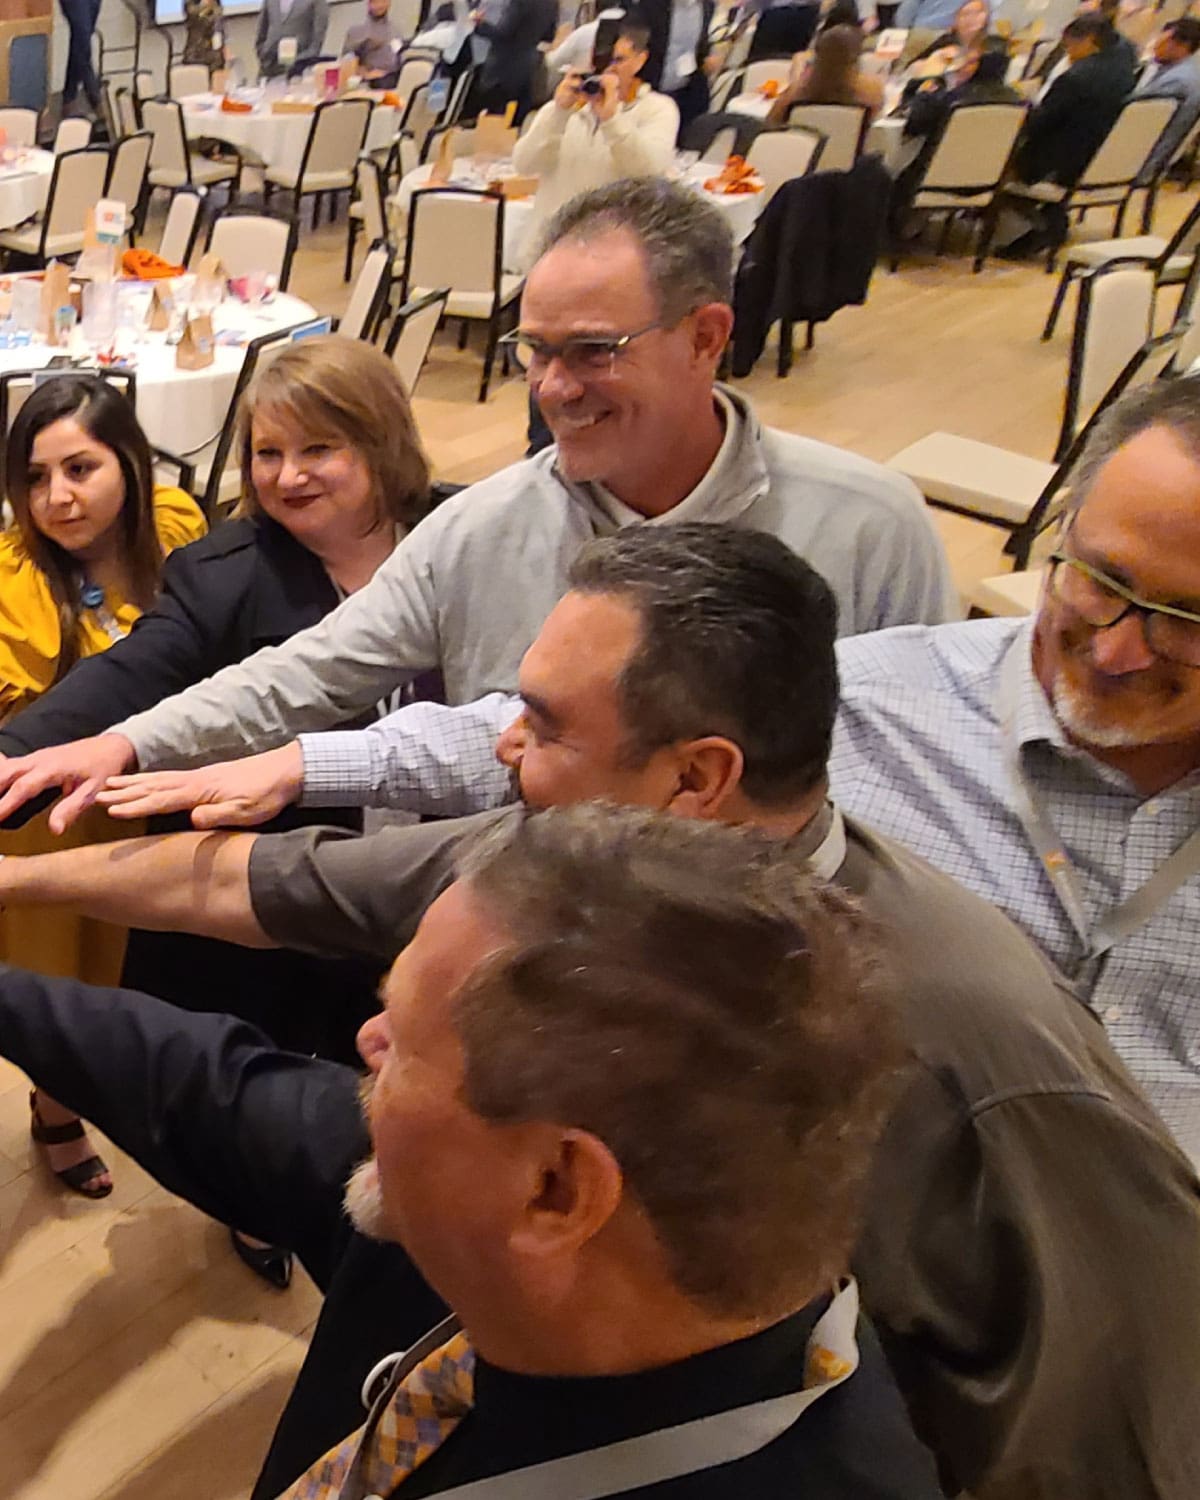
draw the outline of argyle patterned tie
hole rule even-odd
[[[408,1475],[423,1463],[446,1439],[472,1407],[474,1382],[474,1352],[465,1334],[457,1333],[418,1364],[401,1382],[370,1437],[362,1458],[361,1493],[386,1497]],[[364,1435],[361,1428],[318,1460],[279,1500],[338,1500]]]

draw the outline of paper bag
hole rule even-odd
[[[70,304],[70,269],[62,262],[51,260],[46,268],[42,283],[37,334],[46,342],[53,343],[55,338],[55,318],[58,308]]]
[[[200,370],[213,364],[215,356],[215,342],[211,318],[206,315],[188,317],[179,342],[176,346],[176,367],[189,370]]]
[[[87,209],[82,250],[75,266],[75,274],[82,278],[98,282],[113,281],[118,274],[119,242],[124,232],[125,205],[102,199],[96,207]],[[118,224],[120,229],[114,238],[112,228]]]
[[[454,146],[457,132],[452,128],[446,131],[440,140],[437,156],[428,180],[429,185],[445,185],[450,182],[455,154]]]
[[[174,301],[170,287],[160,283],[155,285],[151,300],[147,321],[147,328],[153,331],[168,331],[170,324]]]
[[[197,303],[213,305],[223,300],[226,291],[227,275],[219,256],[209,253],[203,257],[197,270],[192,300]]]
[[[210,90],[213,95],[222,95],[227,94],[230,80],[228,69],[217,69],[211,74]]]
[[[475,127],[474,146],[476,156],[482,157],[499,158],[510,156],[517,140],[517,131],[507,125],[505,116],[483,113],[478,117]]]
[[[487,185],[488,192],[506,199],[523,199],[531,197],[536,193],[539,183],[538,177],[522,176],[512,176],[489,181]]]
[[[337,88],[339,94],[344,93],[358,70],[359,65],[357,57],[353,54],[344,55],[339,61],[338,66]]]

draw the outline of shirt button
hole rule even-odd
[[[1110,1005],[1104,1012],[1104,1021],[1111,1023],[1115,1023],[1121,1019],[1123,1012],[1121,1007],[1117,1005]]]

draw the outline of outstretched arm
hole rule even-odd
[[[183,833],[97,845],[48,854],[0,859],[0,906],[52,905],[115,924],[198,934],[253,947],[278,947],[259,924],[250,898],[249,859],[259,835]]]

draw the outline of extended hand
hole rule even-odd
[[[614,74],[604,73],[599,76],[602,92],[592,96],[590,102],[593,113],[598,122],[603,123],[613,118],[617,112],[620,104],[620,83]]]
[[[578,107],[582,101],[580,85],[586,75],[576,69],[565,74],[554,93],[554,103],[558,109],[569,111]]]
[[[10,816],[32,798],[51,788],[60,788],[63,795],[50,811],[49,826],[54,834],[64,833],[96,799],[108,777],[127,771],[136,763],[135,751],[129,741],[118,734],[104,734],[37,751],[26,756],[0,760],[0,822]]]
[[[194,828],[205,830],[220,827],[250,827],[262,824],[299,799],[303,786],[303,758],[299,741],[252,757],[193,770],[113,776],[96,800],[116,819],[134,819],[188,810]]]

